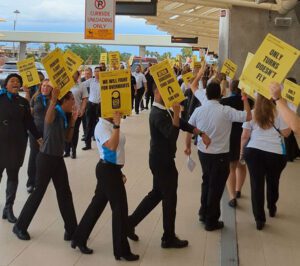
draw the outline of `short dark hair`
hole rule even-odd
[[[296,84],[297,84],[297,80],[293,77],[288,77],[287,80],[288,80]]]
[[[11,73],[13,74],[9,74],[6,78],[4,82],[4,87],[6,88],[7,85],[9,80],[14,77],[18,78],[20,82],[21,87],[23,85],[23,81],[21,76],[15,73]]]
[[[239,82],[239,80],[233,80],[230,85],[230,88],[232,92],[237,94],[241,94],[241,90],[238,88]]]
[[[215,82],[211,82],[207,87],[206,89],[206,93],[208,100],[219,100],[221,97],[221,89],[220,84]]]
[[[68,91],[61,99],[57,100],[57,102],[60,106],[61,105],[65,102],[63,101],[69,100],[72,95],[72,92],[70,91]]]
[[[96,69],[100,71],[101,71],[101,67],[99,66],[98,66],[93,69],[96,70]]]

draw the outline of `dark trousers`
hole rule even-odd
[[[30,134],[29,135],[30,149],[30,153],[29,157],[28,166],[27,170],[28,178],[26,186],[29,187],[31,186],[35,187],[36,179],[36,159],[37,155],[39,152],[39,145],[34,137]]]
[[[162,200],[163,218],[163,225],[164,233],[162,239],[167,240],[171,239],[175,237],[175,220],[176,216],[177,194],[178,178],[178,174],[174,159],[166,163],[158,160],[157,159],[153,160],[150,159],[150,168],[153,175],[153,188],[148,194],[141,202],[136,209],[129,218],[129,227],[136,227]]]
[[[221,198],[223,194],[225,186],[230,171],[230,167],[229,153],[219,154],[209,154],[198,151],[198,155],[200,160],[203,175],[202,176],[201,199],[201,206],[198,214],[205,218],[205,225],[211,226],[217,223],[219,219],[221,213],[220,208],[220,204]]]
[[[79,130],[82,119],[81,117],[78,117],[75,123],[73,135],[72,140],[70,143],[66,143],[65,147],[65,151],[68,155],[70,152],[71,149],[72,151],[73,152],[71,153],[76,154],[77,145],[78,145],[79,134]]]
[[[98,121],[99,116],[101,116],[100,111],[100,104],[96,104],[91,102],[88,102],[87,105],[86,113],[87,127],[85,139],[85,143],[87,147],[91,147],[91,139],[94,135],[94,133],[95,127]]]
[[[54,156],[46,155],[48,154],[39,153],[37,157],[37,179],[36,188],[30,196],[26,202],[23,208],[16,224],[19,229],[23,230],[27,230],[42,200],[47,188],[50,181],[52,179],[56,192],[60,212],[64,221],[65,226],[65,230],[68,234],[72,235],[77,227],[77,222],[73,202],[72,195],[69,184],[67,170],[63,158]]]
[[[86,117],[86,111],[82,117],[82,124],[84,135],[86,135],[87,122],[85,121],[87,120]]]
[[[150,101],[151,105],[150,107],[152,107],[154,100],[154,94],[152,89],[148,88],[148,91],[146,93],[146,107],[147,109]]]
[[[83,216],[73,237],[73,238],[78,244],[85,245],[97,221],[101,215],[108,202],[109,202],[112,210],[112,219],[113,245],[114,255],[117,256],[128,255],[130,252],[130,247],[127,239],[128,223],[128,209],[126,192],[122,177],[121,168],[115,165],[99,162],[96,168],[97,184],[94,197]]]
[[[249,171],[250,176],[251,192],[251,197],[253,213],[256,221],[260,221],[265,222],[266,220],[264,208],[265,188],[265,181],[267,186],[267,205],[268,209],[272,209],[276,208],[276,203],[279,197],[279,181],[281,173],[285,167],[287,162],[286,156],[274,153],[263,151],[258,149],[250,148],[245,148],[245,158]]]
[[[139,113],[139,109],[141,101],[143,97],[145,89],[143,86],[142,88],[138,89],[136,94],[135,97],[135,111],[137,115]]]
[[[14,203],[18,186],[18,179],[19,167],[15,168],[0,168],[0,181],[1,183],[2,176],[4,169],[6,169],[7,177],[6,197],[6,201],[5,208],[12,207]]]

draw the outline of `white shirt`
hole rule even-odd
[[[200,151],[204,153],[214,154],[229,153],[229,146],[230,134],[232,126],[232,122],[246,122],[247,112],[245,111],[238,111],[228,106],[221,105],[218,101],[214,100],[208,100],[206,104],[196,108],[191,117],[189,123],[205,132],[211,139],[211,143],[207,150],[200,137],[198,137],[198,142],[197,146]]]
[[[77,110],[79,110],[81,106],[82,101],[84,98],[88,98],[89,95],[88,94],[87,88],[82,85],[83,84],[75,84],[71,89],[71,91],[74,97],[75,101],[75,103]]]
[[[201,105],[204,105],[208,100],[206,94],[206,90],[203,85],[202,80],[200,80],[198,84],[198,90],[195,91],[194,96],[200,101]]]
[[[106,142],[110,139],[114,129],[113,128],[113,124],[110,122],[102,118],[100,118],[95,128],[95,135],[97,146],[99,152],[100,158],[101,159],[114,164],[120,165],[124,165],[125,163],[125,144],[126,140],[124,134],[123,135],[120,131],[120,134],[119,144],[116,151],[109,150],[107,147],[103,146],[105,142]]]
[[[88,88],[89,86],[90,90],[89,98],[88,100],[93,103],[95,103],[97,104],[101,102],[100,93],[100,85],[99,80],[98,80],[95,78],[91,78],[81,83],[84,87]]]
[[[260,128],[254,120],[250,120],[252,121],[246,122],[243,124],[243,128],[248,129],[251,131],[251,135],[249,143],[248,142],[247,147],[252,148],[254,148],[268,152],[279,154],[283,154],[283,149],[282,144],[283,144],[280,133],[273,127],[272,127],[268,129],[264,129]],[[277,129],[282,130],[287,129],[288,127],[280,116],[279,115],[275,118],[274,125]],[[252,117],[254,117],[254,115],[252,112]]]
[[[133,72],[133,76],[135,77],[136,81],[137,89],[139,89],[143,87],[143,83],[147,83],[147,81],[144,74],[140,72],[139,73],[135,72]]]

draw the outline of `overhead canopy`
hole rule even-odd
[[[283,14],[287,12],[295,6],[298,0],[278,0],[274,1],[270,0],[263,0],[259,1],[255,0],[174,0],[157,0],[157,16],[138,16],[147,20],[147,24],[156,25],[158,29],[166,32],[173,36],[184,37],[199,37],[199,45],[204,46],[209,46],[214,48],[218,47],[219,27],[219,23],[220,11],[223,9],[229,9],[233,6],[239,6],[276,11]],[[152,0],[142,0],[128,1],[126,2],[149,2]],[[116,2],[123,2],[121,0]],[[259,4],[255,2],[261,2]]]

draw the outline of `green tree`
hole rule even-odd
[[[46,53],[48,53],[50,51],[51,47],[49,43],[44,43],[44,48]]]
[[[171,59],[172,55],[171,52],[166,52],[162,54],[161,59],[163,60],[169,58]]]
[[[130,53],[124,52],[125,53],[121,53],[120,56],[120,60],[127,63],[127,62],[129,59],[131,55]]]
[[[90,57],[92,60],[92,64],[99,64],[100,54],[103,53],[107,52],[106,49],[98,45],[92,44],[88,44],[80,45],[76,44],[72,44],[65,47],[65,50],[69,49],[73,52],[79,56],[85,61]]]
[[[182,48],[181,51],[183,58],[192,57],[193,52],[192,54],[192,48],[184,47],[186,48]]]

